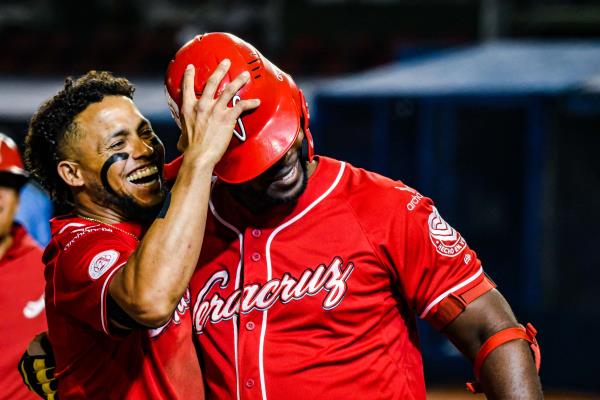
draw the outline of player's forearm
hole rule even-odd
[[[145,235],[139,246],[129,259],[126,265],[117,273],[110,286],[110,294],[126,313],[138,322],[147,326],[160,326],[169,319],[187,287],[198,260],[204,234],[213,165],[209,162],[198,161],[196,157],[186,157],[171,192],[170,204],[164,216],[155,220]]]
[[[531,351],[527,342],[523,340],[514,340],[495,348],[485,359],[480,374],[480,381],[487,396],[491,399],[538,399],[542,398],[541,386]],[[468,305],[460,315],[444,329],[444,332],[455,345],[471,362],[475,360],[484,343],[495,334],[505,329],[520,326],[510,307],[502,295],[494,288],[478,298]]]
[[[539,379],[528,343],[522,340],[517,340],[505,344],[494,350],[487,358],[482,367],[480,378],[480,382],[485,393],[488,399],[534,400],[543,398]]]

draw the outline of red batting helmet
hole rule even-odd
[[[307,105],[303,95],[290,76],[283,72],[248,43],[233,35],[226,33],[207,33],[196,37],[187,43],[178,51],[168,67],[165,79],[167,99],[173,116],[178,124],[182,97],[181,85],[185,68],[189,64],[195,65],[195,95],[200,96],[210,75],[216,68],[220,61],[226,58],[231,61],[231,66],[218,91],[219,94],[224,86],[245,70],[251,74],[250,80],[241,88],[233,99],[233,104],[242,99],[258,98],[262,102],[258,108],[244,114],[239,118],[234,131],[234,136],[226,152],[215,168],[216,175],[224,181],[231,183],[241,183],[255,178],[277,162],[292,146],[302,127],[308,144],[308,157],[311,162],[314,154],[313,141],[309,129],[309,117]]]
[[[22,186],[27,180],[29,173],[24,168],[22,160],[16,143],[7,135],[0,133],[0,187],[5,185],[18,188]]]

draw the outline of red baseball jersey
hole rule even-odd
[[[20,225],[14,225],[11,233],[13,238],[12,244],[0,261],[0,285],[3,289],[0,293],[0,346],[0,397],[17,400],[26,399],[38,399],[37,395],[26,388],[18,372],[17,366],[21,356],[35,335],[46,330],[46,320],[44,310],[44,280],[42,258],[42,250]]]
[[[200,370],[193,343],[189,307],[190,299],[189,292],[183,297],[172,318],[166,325],[158,329],[136,329],[124,336],[112,336],[106,312],[109,283],[117,271],[124,266],[128,258],[138,245],[137,237],[142,235],[142,228],[133,222],[110,225],[93,222],[70,215],[51,220],[53,238],[44,253],[48,326],[49,336],[56,356],[56,375],[59,379],[58,391],[61,398],[78,399],[204,399],[204,393]]]
[[[211,211],[199,264],[190,284],[193,308],[192,319],[202,355],[208,398],[221,400],[232,399],[289,400],[312,399],[425,399],[422,362],[415,325],[415,315],[426,318],[434,307],[451,292],[484,279],[480,262],[460,234],[444,221],[430,199],[401,183],[326,157],[320,157],[317,168],[309,180],[306,190],[295,204],[276,206],[263,215],[254,215],[234,200],[222,185],[214,185],[210,207]]]

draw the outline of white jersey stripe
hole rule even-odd
[[[239,289],[240,285],[241,270],[243,261],[243,234],[234,226],[223,219],[217,212],[212,202],[212,199],[209,199],[209,206],[212,213],[219,222],[237,234],[240,244],[240,260],[237,269],[235,283],[235,290]],[[236,390],[237,400],[241,400],[241,393],[240,395],[241,385],[239,375],[239,371],[238,348],[239,344],[238,335],[238,320],[239,316],[235,314],[232,319],[234,338],[234,354],[235,362],[236,384]]]
[[[101,300],[100,298],[101,304],[101,325],[105,333],[110,336],[107,324],[108,318],[105,307],[106,301],[106,293],[108,284],[111,280],[113,275],[125,265],[127,261],[125,260],[111,271],[107,277],[104,281],[101,293]]]
[[[424,319],[432,308],[440,302],[449,295],[449,294],[458,290],[469,284],[479,277],[483,272],[482,266],[475,274],[459,284],[451,288],[443,293],[437,297],[427,306],[423,312],[419,317],[422,319]]]
[[[74,227],[82,227],[86,225],[82,223],[76,223],[72,222],[74,223],[69,223],[64,226],[59,230],[58,234],[62,234],[67,228]]]
[[[340,169],[336,178],[330,187],[318,198],[301,212],[291,219],[278,227],[272,232],[267,241],[265,255],[266,253],[267,275],[267,281],[272,280],[272,268],[270,250],[271,244],[276,235],[284,229],[296,222],[306,215],[311,210],[323,200],[333,191],[340,181],[345,170],[345,162],[340,162]],[[266,331],[268,310],[264,310],[261,332],[259,354],[259,368],[261,384],[262,400],[267,400],[264,364],[264,343]]]

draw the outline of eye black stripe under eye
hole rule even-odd
[[[114,195],[116,194],[110,185],[108,181],[108,177],[107,176],[109,168],[115,163],[122,160],[125,160],[129,158],[129,154],[125,152],[117,153],[110,156],[105,162],[102,167],[100,174],[101,180],[104,187],[108,192]]]

